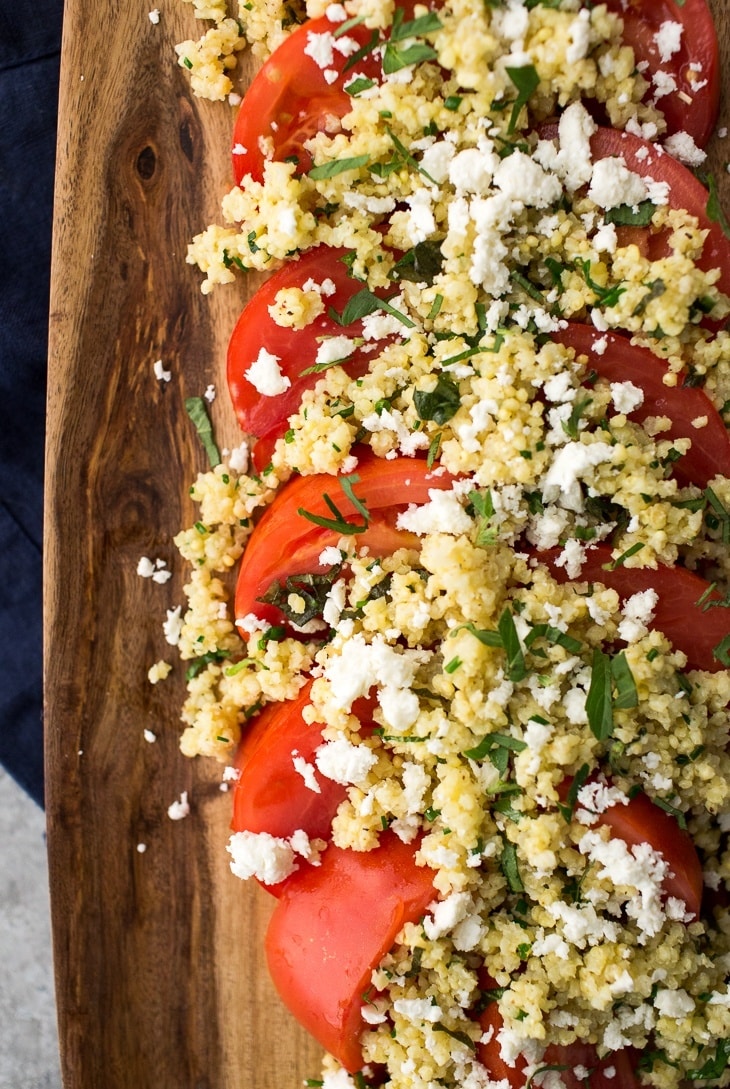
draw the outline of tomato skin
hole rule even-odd
[[[287,264],[272,275],[248,302],[240,316],[229,342],[227,357],[227,383],[241,430],[266,441],[253,449],[257,471],[262,471],[269,462],[277,438],[283,437],[288,425],[288,418],[299,409],[303,393],[314,386],[320,377],[319,373],[302,374],[315,364],[318,349],[323,338],[343,335],[351,339],[362,337],[362,319],[341,327],[328,313],[330,307],[340,314],[350,299],[363,288],[362,282],[350,276],[344,259],[349,251],[342,248],[319,246]],[[326,311],[304,328],[295,330],[277,325],[268,311],[279,291],[288,288],[301,288],[309,279],[318,284],[330,279],[335,289],[333,294],[323,297]],[[289,388],[276,396],[266,396],[259,393],[246,377],[245,372],[256,359],[262,348],[278,358],[281,374],[291,382]],[[369,360],[394,338],[390,337],[358,346],[343,364],[351,377],[356,378],[367,372]]]
[[[637,63],[649,62],[649,74],[660,70],[673,76],[677,84],[677,90],[659,98],[657,105],[665,117],[669,134],[684,131],[691,135],[698,147],[705,147],[711,136],[718,116],[720,95],[720,69],[718,40],[712,15],[705,0],[682,0],[681,6],[676,0],[606,0],[608,9],[622,17],[624,23],[623,40],[634,49]],[[662,61],[656,41],[657,31],[667,20],[682,25],[679,49],[666,61]],[[690,68],[699,65],[697,80],[690,79]],[[694,89],[696,83],[705,83],[698,91]],[[683,99],[682,95],[689,96],[690,102]]]
[[[270,975],[284,1003],[303,1026],[351,1073],[363,1066],[360,1038],[364,1027],[361,1015],[362,995],[369,990],[371,972],[391,946],[404,923],[418,920],[434,897],[433,870],[415,865],[416,844],[403,844],[392,831],[382,834],[379,847],[369,852],[356,852],[331,846],[322,855],[321,866],[297,872],[289,879],[272,915],[266,937],[266,951]]]
[[[298,159],[298,171],[307,172],[312,166],[311,156],[303,144],[319,131],[339,132],[339,121],[351,108],[351,99],[343,87],[353,79],[353,72],[343,70],[347,59],[335,52],[331,71],[338,71],[333,83],[328,82],[323,69],[305,51],[310,35],[334,33],[340,24],[323,17],[303,23],[270,56],[254,78],[240,106],[233,134],[232,164],[236,185],[247,176],[260,183],[263,179],[266,157],[261,147],[261,138],[273,138],[273,160],[282,161],[293,155]],[[373,79],[378,73],[379,65],[372,54],[356,64],[356,71]],[[361,46],[368,42],[372,33],[362,26],[356,26],[347,31],[347,36],[358,41]]]
[[[563,567],[558,567],[556,561],[560,554],[560,549],[551,549],[536,553],[537,558],[548,567],[552,576],[559,582],[599,582],[618,591],[622,601],[636,593],[653,588],[659,596],[650,628],[663,632],[674,646],[686,655],[689,668],[715,672],[724,667],[712,652],[730,633],[730,610],[718,606],[705,610],[697,603],[701,598],[705,602],[722,600],[722,596],[711,588],[711,584],[699,576],[681,567],[659,565],[655,568],[619,567],[611,568],[612,552],[607,544],[588,548],[579,578],[571,580]]]
[[[610,382],[631,381],[644,391],[644,402],[627,415],[631,419],[641,423],[649,416],[668,416],[673,425],[665,434],[671,438],[691,438],[691,450],[673,466],[673,475],[682,484],[694,483],[703,489],[716,474],[730,475],[730,435],[719,413],[702,389],[681,386],[667,387],[662,380],[667,368],[650,350],[633,344],[625,338],[614,333],[599,333],[594,327],[570,322],[567,327],[554,333],[554,338],[580,355],[588,356],[589,369]],[[692,427],[692,420],[705,416],[709,422],[703,429]],[[600,354],[595,349],[595,343],[602,340],[608,344],[606,350]]]
[[[241,620],[251,613],[275,625],[281,622],[281,614],[275,607],[258,601],[273,583],[294,574],[322,572],[318,557],[325,547],[336,544],[342,535],[340,531],[317,526],[297,513],[299,509],[327,517],[332,515],[323,496],[329,493],[344,517],[360,523],[362,519],[340,488],[336,476],[318,475],[294,478],[283,487],[254,530],[244,552],[240,567],[235,600],[236,619]],[[395,526],[398,511],[409,503],[426,503],[430,490],[451,488],[452,478],[446,474],[435,476],[424,460],[411,458],[379,459],[368,453],[360,459],[357,470],[360,481],[354,487],[355,495],[364,502],[370,514],[368,528],[357,536],[358,546],[367,546],[375,557],[388,555],[400,547],[419,548],[419,540],[414,535]],[[246,628],[240,623],[239,628],[245,636]]]

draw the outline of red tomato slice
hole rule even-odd
[[[673,645],[687,656],[689,668],[716,671],[724,667],[712,652],[730,635],[730,609],[719,607],[704,609],[698,602],[706,603],[723,599],[705,579],[683,568],[660,565],[655,568],[611,567],[612,557],[610,546],[599,545],[588,549],[579,580],[571,580],[564,569],[555,564],[561,550],[552,549],[536,553],[538,559],[548,567],[552,576],[559,582],[599,582],[616,590],[623,601],[634,594],[651,588],[656,591],[658,598],[651,627],[664,633]]]
[[[234,128],[232,157],[234,178],[238,185],[246,175],[261,183],[267,156],[261,142],[270,139],[273,143],[273,159],[280,162],[294,156],[301,172],[307,172],[312,166],[311,156],[304,148],[304,143],[319,131],[340,132],[339,120],[351,109],[351,98],[343,88],[359,73],[375,79],[381,70],[379,58],[370,53],[350,69],[344,71],[348,58],[334,51],[331,66],[321,67],[305,50],[314,43],[312,36],[334,34],[340,25],[322,17],[305,23],[291,34],[266,61],[253,80],[243,99]],[[370,40],[372,32],[360,25],[346,31],[346,36],[357,41],[362,48]],[[331,83],[326,72],[337,73]]]
[[[329,494],[345,519],[361,524],[362,518],[338,485],[336,477],[324,475],[296,477],[284,487],[258,523],[245,549],[240,568],[235,601],[236,618],[241,620],[251,613],[274,624],[281,623],[281,613],[274,606],[258,602],[272,584],[295,574],[322,572],[318,557],[324,548],[337,542],[343,536],[340,530],[317,526],[298,513],[300,509],[319,516],[333,517],[324,497]],[[360,479],[354,486],[355,496],[363,501],[370,515],[367,530],[357,535],[358,546],[367,546],[374,557],[388,555],[400,547],[418,548],[420,542],[413,534],[396,528],[395,522],[398,511],[410,503],[422,504],[428,501],[430,489],[449,489],[454,481],[447,474],[435,475],[424,460],[407,458],[380,459],[366,453],[361,459],[356,472]]]
[[[662,380],[667,368],[650,350],[631,344],[626,338],[613,333],[598,333],[594,327],[571,322],[567,328],[555,333],[555,339],[588,358],[589,368],[609,382],[632,382],[644,391],[644,402],[627,415],[640,423],[648,416],[668,416],[673,423],[666,435],[672,438],[691,438],[691,450],[673,466],[673,475],[683,484],[694,483],[703,489],[716,474],[730,475],[730,436],[719,413],[702,389],[681,386],[667,387]],[[707,417],[707,425],[699,430],[692,426],[692,420]],[[606,341],[607,347],[600,355],[595,349],[596,341]]]
[[[663,885],[665,895],[683,900],[688,912],[699,918],[703,892],[703,878],[702,867],[693,840],[686,830],[682,829],[673,815],[662,809],[643,793],[636,793],[626,804],[616,803],[598,815],[595,825],[608,827],[612,836],[623,840],[629,847],[646,842],[667,861],[670,871]],[[566,779],[559,788],[561,800],[566,800],[572,780]]]
[[[704,147],[712,134],[719,110],[720,84],[719,47],[712,15],[705,0],[621,0],[606,0],[608,9],[620,15],[624,22],[623,40],[634,49],[637,64],[647,63],[649,67],[645,77],[649,80],[659,70],[675,79],[676,89],[658,99],[657,106],[664,113],[669,133],[684,131],[689,133],[699,147]],[[657,42],[657,34],[666,22],[680,24],[679,48],[664,60]],[[656,89],[653,85],[646,97],[653,100]]]
[[[627,805],[617,804],[610,807],[599,816],[597,824],[608,826],[612,835],[624,841],[629,847],[647,843],[666,860],[670,871],[663,884],[664,891],[669,896],[678,898],[685,903],[687,911],[699,919],[703,889],[703,870],[690,834],[678,826],[676,818],[658,806],[645,794],[639,793],[632,797]]]
[[[730,293],[730,241],[725,235],[720,224],[710,220],[707,213],[708,192],[691,171],[658,146],[633,135],[607,128],[599,128],[590,140],[593,160],[614,156],[623,157],[628,168],[638,174],[669,185],[669,202],[672,208],[685,210],[698,219],[700,228],[708,232],[698,266],[706,271],[718,268],[722,272],[717,286],[724,293]],[[647,229],[639,234],[639,229],[631,228],[633,234],[646,240],[649,249],[647,255],[654,260],[668,253],[665,234],[653,235]]]
[[[290,262],[273,274],[246,305],[236,325],[229,343],[227,361],[228,387],[239,424],[244,431],[266,441],[254,448],[254,463],[259,472],[267,466],[277,438],[282,437],[288,425],[288,418],[299,409],[304,391],[315,386],[320,373],[303,373],[315,365],[318,348],[323,340],[340,335],[353,339],[362,337],[362,321],[358,320],[342,327],[329,314],[330,307],[341,314],[350,299],[363,288],[362,282],[350,276],[344,260],[348,250],[321,246]],[[304,328],[295,330],[278,326],[269,313],[278,292],[286,288],[301,288],[310,280],[318,286],[329,279],[334,287],[334,293],[323,297],[326,311]],[[246,372],[263,348],[278,359],[280,372],[291,384],[283,393],[273,396],[261,395],[246,377]],[[364,343],[356,348],[343,364],[353,379],[367,373],[369,362],[393,337],[381,341]]]
[[[539,1068],[551,1067],[560,1069],[560,1075],[566,1089],[585,1089],[587,1084],[592,1089],[639,1089],[640,1083],[636,1073],[639,1055],[633,1048],[611,1053],[599,1060],[595,1047],[587,1043],[577,1041],[569,1045],[551,1045],[547,1047]],[[506,1081],[510,1089],[525,1089],[528,1080],[525,1073],[526,1065],[524,1059],[518,1058],[514,1066],[510,1066],[501,1056],[498,1034],[503,1025],[503,1019],[496,1001],[489,1003],[478,1019],[483,1032],[489,1036],[488,1040],[477,1044],[476,1057],[488,1070],[491,1080],[496,1083]],[[576,1066],[591,1071],[589,1080],[579,1077],[575,1071]]]
[[[321,725],[305,723],[302,714],[310,702],[311,680],[303,688],[295,699],[267,705],[248,726],[238,750],[235,763],[240,772],[233,794],[233,815],[231,827],[233,831],[266,832],[276,837],[287,838],[300,828],[311,838],[329,839],[332,820],[339,804],[346,797],[346,787],[318,774],[319,794],[307,787],[303,778],[294,768],[293,755],[296,751],[309,765],[313,763],[315,751],[322,742]]]
[[[351,1073],[363,1066],[360,1039],[364,1026],[361,1015],[363,996],[370,987],[371,972],[394,943],[395,938],[404,923],[418,920],[434,897],[433,870],[415,865],[415,844],[403,844],[391,831],[383,834],[378,848],[369,852],[356,852],[331,846],[323,853],[321,865],[297,872],[288,881],[273,912],[266,937],[266,951],[270,975],[284,1003],[301,1024]]]

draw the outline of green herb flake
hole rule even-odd
[[[585,706],[590,728],[595,737],[599,740],[605,740],[610,737],[613,730],[613,714],[611,658],[599,648],[595,648],[593,655],[591,679]]]
[[[311,180],[322,180],[332,178],[342,173],[353,170],[357,170],[366,165],[370,160],[370,156],[366,154],[358,156],[331,161],[312,168],[308,174]]]
[[[519,893],[524,892],[524,888],[519,871],[517,856],[517,850],[515,844],[505,840],[500,857],[500,865],[504,876],[511,891],[515,893]]]
[[[518,96],[512,105],[512,110],[507,130],[508,135],[512,135],[516,128],[522,108],[525,106],[530,97],[540,84],[540,78],[534,66],[528,65],[520,67],[506,67],[506,72],[518,92]]]
[[[457,412],[461,402],[459,388],[451,379],[444,375],[439,375],[435,387],[430,391],[415,390],[413,396],[414,406],[420,420],[427,421],[432,421],[441,426],[448,422]]]
[[[213,436],[212,423],[203,397],[190,397],[185,399],[184,406],[187,414],[194,425],[208,457],[211,468],[214,468],[221,463],[221,457]]]

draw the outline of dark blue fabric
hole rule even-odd
[[[41,561],[43,463],[49,276],[62,0],[15,0],[0,7],[0,404],[3,408],[0,435],[0,634],[2,649],[0,672],[0,762],[40,805],[43,799]]]

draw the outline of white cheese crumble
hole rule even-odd
[[[164,369],[163,361],[159,359],[153,363],[153,369],[156,380],[167,382],[171,381],[172,376],[171,371]]]
[[[231,855],[230,869],[234,875],[244,880],[254,877],[266,885],[274,885],[283,880],[297,869],[296,853],[288,840],[265,833],[242,832],[233,833],[226,848]]]
[[[291,386],[291,380],[283,375],[279,366],[281,359],[261,347],[257,358],[243,374],[258,392],[264,396],[276,396],[282,393]]]
[[[377,761],[377,755],[364,744],[356,745],[344,738],[338,738],[337,740],[329,741],[318,747],[315,753],[315,761],[318,771],[327,778],[342,785],[357,785],[363,782]]]
[[[180,796],[179,800],[173,801],[167,809],[167,814],[170,819],[177,821],[186,818],[190,813],[190,808],[187,790],[183,791]]]

